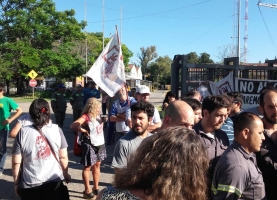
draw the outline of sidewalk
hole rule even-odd
[[[81,157],[76,157],[73,153],[74,135],[72,131],[68,128],[72,122],[72,110],[70,104],[68,104],[63,131],[68,143],[69,170],[69,174],[70,174],[72,178],[72,182],[67,185],[71,196],[71,200],[75,200],[82,199],[82,194],[84,187],[82,181],[82,170],[83,166],[79,162]],[[18,200],[14,192],[14,187],[11,169],[11,152],[14,139],[10,138],[8,140],[8,150],[7,148],[8,153],[6,162],[5,166],[5,170],[3,174],[0,178],[0,200]],[[112,145],[106,146],[107,150],[107,157],[101,165],[101,177],[99,185],[100,190],[111,184],[113,177],[113,169],[109,166],[111,165],[114,146],[114,144]],[[24,114],[28,113],[29,105],[32,103],[19,103],[19,105],[22,109]],[[104,128],[105,136],[107,133],[107,128]],[[15,122],[14,121],[11,125],[12,128],[14,126]],[[51,115],[51,119],[54,120],[54,115]],[[91,180],[91,184],[93,183]],[[91,178],[92,181],[92,175]]]
[[[83,199],[82,194],[84,187],[82,181],[82,170],[83,166],[79,164],[80,157],[74,156],[73,152],[74,136],[73,132],[69,128],[73,120],[71,105],[68,103],[64,125],[63,131],[68,143],[69,170],[69,172],[72,178],[72,182],[67,185],[70,193],[70,199],[73,200]],[[14,139],[10,138],[9,137],[7,149],[8,153],[6,162],[5,166],[5,170],[2,176],[0,176],[0,200],[18,200],[14,192],[14,188],[12,175],[11,168],[11,151]],[[113,174],[114,172],[111,166],[113,151],[115,144],[111,145],[106,145],[107,154],[107,158],[102,162],[101,167],[101,176],[99,186],[100,190],[111,184],[113,180]],[[150,102],[154,105],[161,105],[161,104],[165,95],[161,92],[152,92]],[[22,109],[24,114],[28,113],[29,107],[31,103],[18,103]],[[107,132],[107,128],[104,128],[105,139],[106,138]],[[11,124],[11,129],[16,122],[16,120]],[[55,121],[52,113],[51,119]],[[91,175],[91,187],[92,185],[92,177]]]

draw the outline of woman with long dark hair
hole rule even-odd
[[[175,93],[171,92],[173,91],[168,91],[166,95],[162,104],[162,118],[164,117],[165,111],[165,110],[169,104],[171,102],[175,101],[176,97]]]
[[[25,126],[21,128],[15,139],[12,152],[12,170],[14,181],[16,194],[20,196],[22,200],[33,200],[37,199],[46,200],[51,199],[56,200],[63,199],[62,187],[63,185],[62,180],[65,179],[67,183],[71,180],[71,176],[68,173],[68,169],[67,142],[61,129],[56,124],[52,124],[50,120],[50,108],[48,102],[43,99],[36,99],[31,103],[29,110],[29,114],[34,125]]]
[[[143,140],[134,155],[130,156],[128,161],[127,168],[120,168],[115,175],[113,185],[101,191],[96,200],[122,199],[120,200],[155,200],[159,199],[182,200],[205,200],[207,188],[206,185],[206,173],[208,166],[208,161],[206,152],[199,138],[194,131],[181,127],[171,127],[161,131]]]

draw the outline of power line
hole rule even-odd
[[[205,3],[210,2],[208,1],[213,1],[211,0],[207,0],[197,3],[186,6],[176,8],[169,10],[159,12],[150,14],[145,14],[148,15],[153,15],[157,14],[170,12],[172,11],[179,10],[185,8],[191,7]],[[106,7],[103,8],[111,10],[120,11],[120,9],[118,9],[104,6]],[[102,6],[94,4],[88,3],[86,4],[89,5],[96,7],[102,8]],[[133,13],[135,12],[129,11],[125,11],[123,12]],[[73,1],[83,1],[81,0],[70,0]],[[93,23],[95,22],[90,22]],[[138,17],[140,17],[139,15]]]
[[[213,1],[211,0],[207,0],[197,3],[186,6],[181,7],[169,10],[153,13],[141,15],[136,16],[132,17],[123,18],[122,20],[127,20],[139,18],[151,16],[160,14],[174,11],[179,10],[186,8],[195,6],[206,3],[210,1]],[[107,22],[118,21],[122,19],[113,19],[112,20],[108,20],[104,21]],[[96,21],[94,22],[86,22],[89,23],[98,23],[103,21]]]
[[[276,53],[277,55],[277,46],[275,41],[273,37],[274,36],[272,36],[267,24],[261,11],[260,7],[258,7],[262,18],[266,29],[267,31],[267,33],[271,42],[273,49]]]
[[[170,12],[186,8],[195,6],[206,3],[213,0],[207,0],[197,3],[186,6],[181,7],[155,13],[142,15],[137,16],[133,17],[119,19],[105,20],[104,22],[109,22],[116,21],[127,20],[137,18],[145,17],[159,14],[164,13]],[[204,18],[196,17],[186,17],[188,18],[181,17],[163,16],[155,16],[158,17],[173,19],[190,19],[201,20],[206,19],[204,20],[215,19],[220,19],[223,17],[202,17]],[[103,22],[102,20],[100,21],[88,22],[86,23],[94,24],[98,23],[102,23]],[[107,7],[106,6],[103,8],[118,11],[120,11],[121,10],[113,8]],[[86,4],[89,5],[102,8],[102,6],[97,5],[89,3]],[[135,12],[125,10],[124,13],[133,13]],[[71,0],[74,1],[80,1],[78,0]]]
[[[219,24],[214,27],[206,32],[202,35],[198,37],[194,40],[184,45],[185,46],[186,46],[196,41],[206,35],[210,32],[217,28],[218,27],[223,24],[230,19],[233,18],[233,14],[232,16],[226,19]]]

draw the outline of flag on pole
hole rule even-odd
[[[220,95],[225,94],[229,92],[233,92],[234,90],[233,75],[233,71],[226,76],[226,77],[222,79],[217,82],[215,82],[209,81],[210,86],[212,94],[215,95]]]
[[[98,57],[96,61],[87,73],[86,75],[93,79],[95,83],[111,97],[115,95],[118,91],[124,84],[126,81],[125,76],[123,59],[121,46],[120,41],[118,35],[117,29],[116,28],[116,32],[111,39],[104,49],[100,56]]]

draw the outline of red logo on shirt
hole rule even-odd
[[[36,139],[36,143],[35,144],[37,152],[37,159],[44,159],[50,156],[51,155],[51,151],[49,146],[45,140],[42,136],[38,136]]]
[[[97,135],[98,134],[102,134],[103,132],[103,128],[102,123],[101,125],[97,125],[96,128]]]

